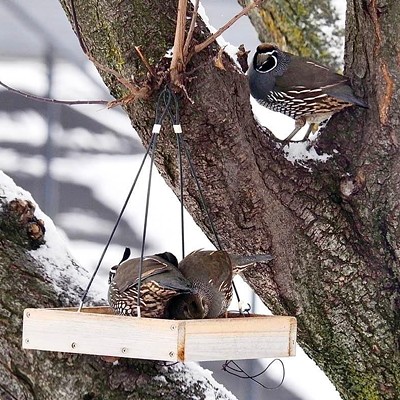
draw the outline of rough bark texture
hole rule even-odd
[[[276,259],[267,266],[258,266],[245,273],[246,280],[276,314],[289,314],[298,317],[300,343],[334,383],[345,400],[400,399],[400,317],[399,258],[400,254],[399,197],[400,180],[399,139],[400,110],[399,71],[400,3],[396,0],[353,0],[348,2],[347,47],[346,61],[348,75],[354,78],[355,91],[369,101],[369,110],[352,109],[335,116],[318,140],[318,151],[332,155],[326,163],[293,164],[287,161],[271,135],[257,126],[252,116],[246,79],[226,56],[223,60],[226,70],[217,69],[212,61],[218,50],[214,45],[193,58],[188,66],[190,77],[186,87],[193,105],[183,95],[180,102],[183,131],[213,219],[223,247],[238,252],[272,252]],[[82,34],[92,55],[100,62],[116,69],[126,77],[142,78],[147,73],[133,51],[133,45],[140,45],[153,65],[172,47],[176,6],[176,0],[154,1],[81,0],[76,2]],[[174,191],[178,183],[174,135],[170,129],[162,129],[156,157],[157,166]],[[129,104],[127,111],[144,144],[148,143],[154,118],[154,99]],[[85,378],[77,377],[75,368],[70,368],[69,384],[76,378],[87,393],[105,382],[104,368],[98,360],[77,356],[80,368],[92,372]],[[208,221],[199,207],[199,195],[192,180],[186,179],[184,199],[185,206],[212,240]],[[114,79],[104,75],[105,81],[116,98],[127,92]],[[57,374],[57,369],[44,368],[40,361],[45,355],[32,352],[32,364],[42,369],[41,374]],[[26,370],[16,374],[20,387],[31,386]],[[34,295],[31,305],[57,304],[54,297],[36,300]],[[22,254],[3,266],[4,273],[10,273],[10,265],[25,262]],[[200,21],[194,38],[199,41],[206,31]],[[40,281],[25,271],[26,264],[20,271],[25,279]],[[8,330],[20,329],[20,321],[16,316]],[[19,344],[11,341],[12,351],[20,355]],[[11,372],[12,364],[3,363],[1,367]],[[60,0],[70,15],[68,1]],[[46,360],[56,360],[58,355],[46,356]],[[188,178],[188,166],[185,161],[184,170]]]

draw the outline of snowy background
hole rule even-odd
[[[44,212],[52,218],[71,253],[82,267],[76,283],[84,287],[96,264],[142,159],[144,150],[124,113],[118,109],[107,109],[102,106],[82,106],[66,107],[34,102],[0,89],[0,169],[13,178],[17,184],[30,191]],[[84,57],[59,4],[55,1],[33,0],[28,4],[21,0],[0,3],[1,37],[0,80],[11,86],[40,95],[63,99],[111,99],[96,70]],[[284,359],[286,377],[283,387],[267,393],[251,382],[239,381],[220,371],[222,362],[207,363],[215,370],[214,376],[240,399],[264,398],[275,399],[339,400],[339,396],[323,373],[298,349],[296,358]],[[157,173],[153,175],[146,254],[169,250],[180,258],[179,202]],[[108,269],[120,260],[125,246],[131,247],[137,255],[142,232],[147,175],[146,168],[142,174],[113,243],[108,251],[91,293],[99,298],[106,298]],[[240,9],[235,0],[203,0],[202,4],[212,26],[218,28]],[[244,43],[247,49],[254,49],[259,41],[249,21],[244,17],[223,36],[234,47]],[[274,116],[254,105],[257,118],[278,136],[283,137],[293,129],[294,121],[281,115]],[[201,248],[213,247],[187,213],[185,217],[186,241],[186,252]],[[252,303],[254,312],[269,313],[238,277],[237,282],[242,300]],[[258,372],[270,359],[242,363],[249,373]],[[282,370],[277,365],[267,374],[274,381],[268,381],[272,387],[281,377]],[[61,253],[64,242],[55,238],[49,245]],[[8,179],[0,174],[0,183],[12,186]],[[344,1],[338,1],[338,10],[344,13]],[[298,152],[302,145],[293,145],[290,150]]]

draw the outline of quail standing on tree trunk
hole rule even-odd
[[[150,256],[144,257],[142,265],[142,275],[140,293],[140,305],[141,317],[162,318],[167,316],[167,306],[171,299],[182,294],[195,294],[192,284],[184,277],[177,267],[178,263],[176,258],[172,253],[167,252]],[[108,300],[110,305],[117,314],[132,316],[137,316],[137,299],[140,263],[140,258],[134,258],[123,262],[119,265],[112,267],[110,272],[109,283]],[[191,317],[190,311],[186,316]],[[201,314],[201,310],[197,311]],[[201,301],[199,305],[201,308]]]
[[[314,61],[285,52],[274,45],[265,43],[258,46],[248,71],[248,75],[251,94],[259,103],[267,108],[284,114],[295,119],[295,128],[283,142],[289,142],[306,123],[311,124],[303,140],[307,140],[310,133],[322,122],[326,120],[335,113],[345,108],[355,105],[367,108],[367,104],[361,99],[356,97],[350,85],[349,79]]]
[[[234,274],[257,262],[267,262],[274,258],[270,255],[265,254],[250,256],[245,256],[231,255],[227,252],[222,250],[212,251],[198,250],[191,253],[187,256],[179,263],[178,267],[187,280],[188,279],[196,290],[201,299],[206,318],[215,318],[224,314],[227,310],[232,298],[232,282]],[[176,312],[179,316],[179,310],[184,309],[178,297],[174,299],[177,308]]]

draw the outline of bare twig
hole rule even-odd
[[[224,25],[220,28],[212,35],[203,42],[199,44],[194,47],[194,53],[198,53],[203,50],[216,40],[221,34],[229,28],[239,19],[244,15],[254,8],[259,6],[264,0],[254,0],[251,4],[247,5],[244,9],[230,20]]]
[[[144,56],[141,50],[140,46],[134,46],[135,50],[139,56],[141,60],[149,72],[153,77],[156,77],[156,75],[153,69],[150,65],[146,58]]]
[[[15,93],[32,100],[56,104],[75,105],[87,105],[92,104],[107,105],[111,102],[104,100],[79,100],[75,101],[61,100],[50,98],[38,96],[13,88],[4,83],[0,81],[0,85],[9,91]]]
[[[176,29],[175,34],[173,56],[171,61],[170,70],[171,82],[179,87],[182,87],[182,78],[181,74],[184,70],[185,62],[183,53],[183,49],[185,38],[186,17],[187,7],[187,0],[179,0],[178,7]]]
[[[196,0],[194,5],[194,9],[192,15],[191,23],[189,29],[184,46],[183,51],[183,56],[186,61],[189,51],[189,49],[197,19],[199,4],[199,0]]]

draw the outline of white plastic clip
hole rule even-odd
[[[153,126],[152,133],[156,133],[157,134],[159,133],[161,128],[161,124],[154,124]]]
[[[173,125],[174,133],[182,134],[180,133],[182,133],[182,129],[181,124],[177,124],[176,126],[175,124]]]

